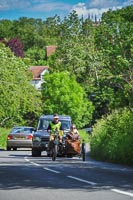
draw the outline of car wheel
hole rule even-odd
[[[11,147],[7,147],[6,149],[7,151],[11,151]]]
[[[40,157],[41,155],[41,151],[35,148],[32,148],[32,157]]]

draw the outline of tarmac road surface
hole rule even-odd
[[[106,163],[100,162],[90,159],[87,154],[87,159],[84,163],[81,158],[77,157],[73,158],[59,158],[55,161],[48,157],[44,154],[40,157],[35,158],[31,157],[31,150],[6,151],[2,150],[4,151],[0,151],[0,200],[28,200],[26,199],[35,200],[100,200],[129,200],[133,199],[133,168],[125,166]]]

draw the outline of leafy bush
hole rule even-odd
[[[81,141],[84,140],[86,144],[87,143],[90,142],[90,137],[88,133],[84,130],[79,130],[79,134],[80,134]]]
[[[124,164],[128,164],[132,165],[133,163],[133,133],[132,135],[133,127],[133,113],[131,112],[126,108],[123,110],[115,111],[115,112],[108,116],[98,121],[93,130],[93,136],[91,140],[91,155],[97,159],[101,159],[105,161],[107,161]]]
[[[0,148],[6,148],[6,144],[7,136],[10,130],[11,129],[0,128]]]

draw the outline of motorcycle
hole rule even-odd
[[[53,138],[52,139],[50,142],[50,153],[53,161],[55,161],[57,156],[60,155],[58,156],[62,156],[64,151],[63,152],[64,147],[63,149],[63,144],[60,140],[59,131],[56,129],[54,132],[54,134],[52,133]]]
[[[50,141],[51,151],[50,150],[51,154],[52,160],[55,161],[57,157],[58,156],[65,157],[63,156],[72,157],[76,155],[79,155],[79,157],[82,157],[82,160],[85,161],[86,150],[86,146],[84,140],[83,140],[81,144],[80,141],[77,140],[73,141],[66,140],[68,139],[65,137],[62,138],[62,142],[60,142],[59,131],[57,130],[55,130],[54,134],[51,135],[53,135],[53,139]]]

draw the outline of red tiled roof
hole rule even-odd
[[[47,57],[54,53],[57,47],[58,46],[46,46],[46,53]]]
[[[43,71],[48,69],[50,67],[46,66],[30,66],[30,71],[31,71],[33,75],[33,79],[40,79],[40,75]]]

